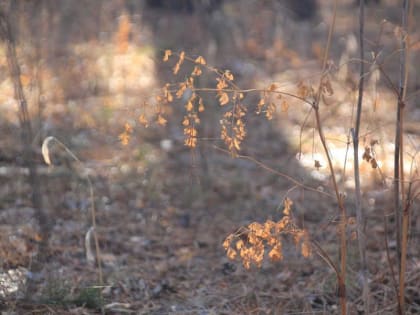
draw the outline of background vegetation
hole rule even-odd
[[[175,314],[391,314],[420,312],[419,278],[418,157],[419,118],[417,64],[419,60],[417,21],[420,9],[414,1],[367,1],[362,12],[357,1],[300,1],[71,1],[5,1],[1,2],[0,99],[0,183],[0,308],[7,314],[88,314],[92,313]],[[358,138],[360,189],[355,188],[354,140]],[[272,246],[261,253],[261,244]]]

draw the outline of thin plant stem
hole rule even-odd
[[[274,169],[260,161],[250,156],[246,155],[241,155],[239,154],[235,157],[237,158],[250,161],[254,163],[260,167],[261,168],[271,173],[279,176],[284,178],[288,180],[294,184],[298,187],[301,187],[302,189],[315,192],[330,198],[334,198],[335,197],[331,194],[327,192],[322,191],[314,187],[308,186],[299,181],[292,177],[284,173]],[[230,154],[230,151],[219,147],[218,146],[214,146],[215,149],[224,153],[229,154]]]
[[[334,169],[332,161],[324,133],[320,115],[319,106],[322,94],[322,89],[325,77],[327,73],[327,63],[336,19],[337,9],[337,4],[338,0],[334,0],[334,4],[332,21],[329,28],[327,43],[323,59],[322,68],[322,74],[314,102],[312,105],[314,109],[316,123],[318,134],[326,156],[336,197],[340,213],[339,231],[340,245],[340,270],[338,278],[338,294],[340,301],[341,315],[347,315],[347,310],[346,285],[345,285],[347,262],[346,263],[347,252],[346,223],[347,217],[342,195],[340,194]]]
[[[388,228],[387,220],[388,220],[384,214],[384,237],[386,256],[387,256],[387,260],[391,275],[391,278],[394,290],[395,290],[396,296],[398,296],[398,285],[396,279],[396,273],[395,273],[391,258],[389,246],[388,233],[389,229]]]
[[[394,201],[396,229],[397,252],[398,268],[401,271],[401,225],[402,225],[400,184],[402,171],[400,170],[401,165],[400,161],[401,157],[402,123],[403,101],[404,90],[405,70],[405,42],[406,20],[406,8],[408,3],[407,0],[403,0],[402,15],[402,32],[401,39],[400,62],[400,74],[399,87],[397,97],[397,113],[395,131],[395,140],[394,163]],[[400,274],[400,285],[401,283],[401,272]],[[401,304],[399,304],[400,308]]]
[[[357,228],[357,234],[361,268],[361,275],[362,295],[365,314],[369,314],[369,294],[368,273],[366,255],[366,226],[364,210],[363,211],[362,202],[360,180],[359,157],[359,135],[361,120],[363,100],[365,71],[364,66],[364,9],[365,1],[359,1],[359,35],[360,57],[360,75],[358,89],[358,97],[356,113],[356,120],[354,129],[352,129],[352,133],[354,153],[354,172],[355,188],[356,206]]]
[[[400,262],[399,285],[399,309],[402,315],[405,311],[405,276],[407,260],[407,255],[410,205],[409,196],[405,194],[404,171],[403,146],[403,131],[404,117],[405,101],[408,79],[408,59],[409,47],[410,45],[408,31],[409,22],[408,20],[412,13],[412,1],[403,0],[402,17],[401,51],[400,60],[400,83],[398,107],[399,116],[399,120],[397,123],[399,142],[399,151],[398,149],[399,160],[400,182],[395,181],[397,187],[400,183],[401,191],[401,201],[404,208],[400,214],[402,217],[399,221],[401,225],[400,243],[399,248],[401,252],[399,262]]]

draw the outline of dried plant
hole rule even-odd
[[[89,187],[91,218],[91,222],[92,226],[87,232],[85,237],[86,251],[86,258],[89,263],[95,262],[90,244],[91,235],[93,235],[97,266],[98,266],[98,279],[101,286],[103,285],[103,275],[101,261],[101,255],[97,233],[96,214],[94,195],[93,187],[92,182],[88,174],[85,171],[84,177],[85,177]],[[75,161],[80,165],[83,166],[82,162],[70,149],[55,137],[49,136],[43,140],[41,151],[44,161],[48,166],[53,166],[51,160],[49,146],[54,143],[55,143],[61,148]]]
[[[226,251],[228,258],[232,260],[239,258],[246,269],[250,269],[252,265],[261,267],[264,259],[267,255],[272,262],[275,262],[284,259],[283,250],[283,238],[291,235],[297,248],[299,248],[303,257],[307,258],[312,255],[312,248],[308,232],[307,230],[299,228],[295,223],[292,214],[292,201],[286,197],[284,202],[283,217],[277,222],[269,220],[263,223],[254,222],[245,227],[240,228],[237,232],[231,234],[224,240],[223,245]]]
[[[356,113],[348,138],[347,149],[352,145],[354,150],[355,204],[357,221],[348,216],[344,194],[339,185],[329,146],[321,116],[326,97],[334,95],[332,80],[333,65],[328,60],[334,32],[338,1],[334,1],[334,7],[325,48],[321,58],[322,63],[320,79],[315,87],[302,81],[297,84],[295,93],[283,91],[276,82],[271,82],[264,88],[241,89],[236,82],[234,74],[229,70],[216,68],[208,64],[203,56],[190,57],[183,51],[164,50],[162,61],[171,64],[172,72],[175,77],[183,77],[182,81],[175,83],[166,83],[155,96],[153,102],[144,104],[145,111],[138,116],[138,123],[146,128],[153,124],[164,126],[168,123],[169,107],[181,103],[184,111],[182,122],[185,146],[194,151],[199,145],[201,140],[199,132],[201,122],[210,104],[205,103],[204,93],[213,95],[221,112],[220,117],[220,138],[227,149],[216,148],[228,153],[234,158],[245,158],[272,172],[288,179],[293,183],[305,189],[315,190],[274,170],[251,157],[241,155],[242,146],[249,130],[247,117],[253,113],[264,117],[269,121],[275,117],[278,110],[288,112],[291,98],[310,107],[301,129],[301,134],[311,115],[315,124],[314,131],[317,135],[326,158],[324,162],[314,158],[313,167],[318,170],[327,166],[333,191],[323,194],[335,198],[337,204],[338,228],[339,239],[338,244],[339,262],[335,263],[323,249],[321,245],[311,240],[309,231],[299,227],[295,222],[291,213],[292,201],[286,198],[284,202],[283,217],[278,221],[268,220],[263,223],[254,222],[237,230],[226,238],[223,244],[229,259],[240,259],[247,270],[253,266],[260,267],[266,258],[273,262],[284,259],[283,247],[284,240],[291,237],[304,258],[316,253],[333,269],[336,275],[341,314],[348,314],[348,305],[346,285],[348,264],[347,259],[348,228],[355,224],[357,228],[351,235],[350,240],[357,239],[359,250],[362,300],[365,314],[370,312],[370,293],[366,238],[367,238],[366,219],[362,203],[362,191],[360,179],[360,164],[365,161],[385,179],[375,149],[378,142],[373,135],[369,145],[365,145],[361,161],[359,161],[359,148],[361,139],[360,128],[363,117],[363,108],[365,88],[366,62],[364,52],[364,1],[360,1],[359,28],[360,69],[358,81],[358,93]],[[405,273],[406,269],[408,224],[411,203],[416,197],[412,190],[412,180],[407,184],[404,179],[403,148],[402,138],[404,117],[405,96],[408,77],[407,72],[407,54],[410,46],[408,32],[408,17],[412,9],[412,2],[404,0],[401,60],[401,76],[399,89],[393,87],[398,100],[394,177],[394,193],[397,229],[397,254],[399,261],[399,287],[397,300],[400,314],[404,312]],[[127,144],[133,132],[134,125],[126,124],[119,138],[123,144]],[[210,76],[214,86],[200,86],[197,79],[204,75]],[[258,101],[251,107],[245,103],[245,97],[252,93],[258,95]],[[383,74],[389,84],[391,81],[374,55],[374,67]],[[376,112],[379,102],[375,86],[374,93],[374,109]]]

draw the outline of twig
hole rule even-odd
[[[284,178],[288,180],[297,186],[307,190],[315,192],[326,196],[331,198],[335,198],[334,197],[333,195],[326,192],[324,192],[314,187],[308,186],[298,181],[292,177],[286,174],[274,169],[260,161],[250,156],[244,155],[238,155],[234,157],[241,159],[250,161],[256,164],[263,169],[271,173],[275,174]],[[230,151],[219,147],[218,146],[214,146],[215,149],[230,155]]]
[[[334,263],[329,256],[322,248],[319,244],[319,243],[312,239],[311,244],[316,248],[316,252],[327,264],[329,266],[333,269],[336,274],[337,277],[340,278],[340,272],[336,265]]]

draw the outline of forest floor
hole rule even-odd
[[[192,58],[202,55],[215,67],[231,70],[241,88],[267,88],[273,82],[284,92],[298,94],[304,89],[316,89],[320,79],[321,58],[332,13],[331,1],[320,1],[320,14],[315,20],[295,22],[282,12],[283,7],[265,8],[256,3],[231,2],[223,7],[222,23],[185,15],[176,17],[152,10],[141,15],[120,15],[111,41],[76,41],[69,43],[65,54],[48,64],[35,81],[36,67],[30,64],[31,51],[18,46],[23,59],[22,78],[29,104],[39,104],[38,92],[42,87],[42,119],[38,120],[39,106],[30,105],[39,149],[37,161],[44,207],[50,219],[51,231],[48,260],[40,271],[32,272],[31,263],[40,241],[35,212],[30,202],[27,171],[18,155],[22,148],[11,82],[2,74],[0,102],[5,105],[1,122],[0,161],[0,309],[3,314],[136,314],[339,314],[335,271],[319,256],[327,254],[334,263],[338,262],[338,209],[330,181],[330,175],[309,107],[287,96],[279,101],[272,121],[255,114],[261,93],[249,93],[245,96],[247,133],[238,158],[232,157],[219,137],[219,121],[224,110],[218,104],[215,93],[203,96],[206,107],[199,130],[199,146],[192,150],[184,146],[183,121],[186,105],[181,101],[164,109],[166,123],[152,123],[146,128],[137,121],[165,84],[183,80],[191,67],[187,62],[177,77],[171,71],[177,56],[166,64],[161,60],[164,49],[183,52]],[[363,160],[361,167],[364,206],[367,212],[368,254],[371,296],[371,314],[396,314],[395,280],[396,264],[391,201],[393,132],[396,98],[383,75],[369,65],[361,134],[363,148],[374,147],[380,171]],[[330,151],[348,212],[348,268],[347,291],[349,314],[363,314],[354,205],[352,154],[348,139],[354,116],[358,74],[358,11],[351,1],[340,1],[332,47],[329,81],[332,87],[323,99],[321,113]],[[260,267],[244,268],[240,260],[229,260],[222,245],[228,235],[251,223],[282,220],[285,199],[291,199],[292,220],[323,248],[322,255],[315,248],[310,257],[304,258],[291,237],[281,235],[283,260],[275,262],[265,259]],[[389,57],[383,65],[392,82],[398,82],[398,19],[393,0],[367,7],[366,48],[370,65],[375,52]],[[409,246],[406,299],[408,315],[420,313],[420,251],[418,247],[420,222],[417,214],[412,215]],[[407,165],[414,165],[407,176],[417,176],[416,153],[418,148],[420,111],[411,93],[405,129]],[[52,139],[49,144],[50,167],[43,162],[40,145],[46,136],[53,136],[68,147],[81,161],[76,161]],[[100,284],[98,264],[90,262],[90,255],[96,256],[91,227],[94,204],[103,280]],[[214,88],[216,84],[211,74],[200,79],[202,86]],[[126,124],[130,124],[128,144],[123,145],[120,140]],[[35,292],[25,290],[28,276],[37,284]],[[417,89],[417,78],[413,74],[409,91]],[[410,62],[416,65],[417,53],[414,47]],[[6,57],[1,55],[1,67],[6,69]],[[413,43],[420,35],[413,33]]]

